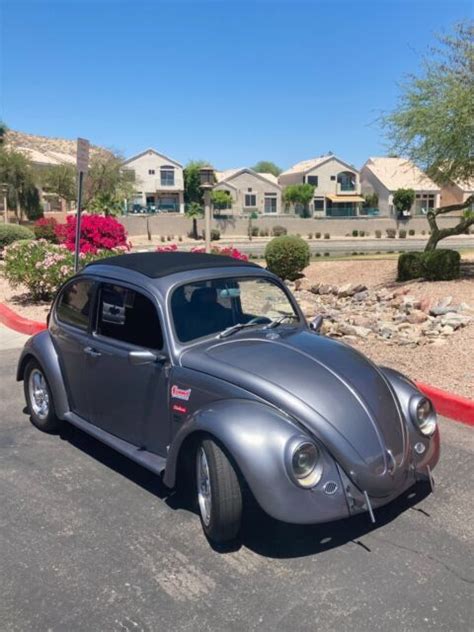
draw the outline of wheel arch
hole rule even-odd
[[[66,388],[62,375],[59,358],[48,330],[46,330],[37,334],[28,340],[20,356],[17,367],[16,377],[17,381],[23,381],[26,367],[30,360],[35,360],[42,368],[52,393],[56,414],[61,419],[70,410]]]

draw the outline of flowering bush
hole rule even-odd
[[[248,261],[248,256],[237,249],[233,247],[224,247],[220,248],[216,246],[211,246],[211,254],[216,254],[226,256],[245,261]],[[177,245],[173,243],[165,246],[159,246],[156,248],[156,252],[173,252],[178,250]],[[205,247],[193,247],[190,252],[195,253],[205,253]]]
[[[34,224],[33,229],[36,239],[45,239],[50,242],[54,243],[58,243],[58,238],[56,233],[58,225],[57,221],[54,217],[46,218],[43,217],[37,220]]]
[[[44,239],[37,240],[24,240],[15,242],[4,249],[4,275],[13,287],[23,284],[27,287],[33,300],[48,299],[52,297],[59,287],[66,279],[74,274],[74,254],[63,245],[53,244]],[[121,253],[123,249],[99,250],[95,253],[80,253],[81,264],[85,265],[93,260]]]
[[[85,254],[90,253],[94,254],[101,250],[110,250],[119,247],[129,250],[131,245],[127,240],[127,234],[123,225],[114,218],[107,216],[82,214],[81,221],[80,252]],[[66,224],[59,224],[56,229],[56,234],[60,242],[63,243],[68,250],[75,251],[76,216],[68,216]]]

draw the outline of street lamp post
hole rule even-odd
[[[210,254],[211,250],[210,244],[211,240],[211,192],[215,182],[214,169],[209,166],[205,166],[200,169],[200,186],[203,191],[204,199],[205,234],[205,252]]]
[[[3,200],[4,214],[4,224],[8,223],[8,185],[3,183],[0,187]]]

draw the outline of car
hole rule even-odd
[[[45,432],[55,432],[67,421],[159,475],[166,486],[192,492],[205,534],[212,543],[223,544],[237,539],[248,497],[256,501],[266,513],[278,520],[298,524],[329,522],[365,512],[374,522],[376,509],[389,503],[420,482],[429,483],[440,452],[440,439],[435,408],[411,380],[391,368],[377,366],[355,349],[321,334],[321,317],[308,324],[290,289],[277,276],[253,263],[219,255],[181,252],[128,253],[89,263],[59,289],[50,312],[47,329],[28,339],[18,363],[17,380],[23,380],[26,400],[32,423]]]

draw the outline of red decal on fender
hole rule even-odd
[[[186,401],[188,401],[190,397],[191,393],[191,389],[182,389],[175,385],[173,385],[171,389],[171,397],[173,398],[180,399]]]
[[[173,404],[172,408],[173,412],[176,412],[184,414],[188,412],[186,407],[179,404]]]

